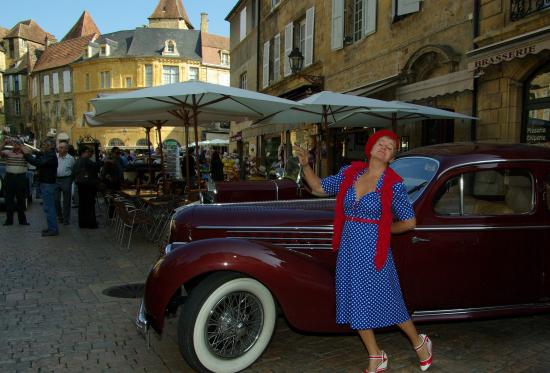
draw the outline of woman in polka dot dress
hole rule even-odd
[[[338,174],[321,179],[316,175],[309,165],[306,150],[295,145],[294,149],[300,163],[304,168],[304,178],[315,193],[323,195],[337,195],[335,214],[333,248],[338,249],[338,255],[336,267],[336,322],[340,324],[348,324],[359,333],[369,353],[369,364],[365,372],[381,372],[388,368],[388,358],[385,352],[380,349],[376,341],[373,329],[397,324],[409,338],[419,357],[421,371],[427,370],[432,363],[432,345],[430,339],[422,334],[418,334],[404,303],[396,270],[389,244],[390,234],[398,234],[413,229],[416,224],[415,215],[400,177],[388,166],[395,156],[398,145],[398,136],[390,130],[380,130],[370,137],[364,151],[369,163],[355,162],[351,166],[343,167]],[[397,219],[394,223],[393,216]]]

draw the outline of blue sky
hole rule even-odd
[[[158,2],[157,0],[17,0],[15,1],[6,1],[0,12],[0,27],[11,29],[17,22],[27,19],[34,19],[45,31],[53,33],[59,41],[67,33],[80,16],[83,11],[87,10],[91,15],[102,33],[107,33],[120,30],[133,29],[148,23],[147,17],[151,15]],[[194,27],[198,29],[200,25],[200,12],[207,12],[209,20],[209,32],[220,35],[229,36],[229,23],[223,20],[238,0],[182,0]]]

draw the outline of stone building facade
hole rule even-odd
[[[0,27],[0,130],[2,130],[5,124],[4,107],[4,91],[3,74],[6,68],[6,50],[4,46],[4,36],[8,34],[9,30],[4,28]]]
[[[78,141],[79,138],[92,137],[99,141],[105,149],[116,145],[125,148],[134,148],[147,146],[143,128],[134,128],[130,126],[125,128],[92,128],[83,121],[84,113],[93,110],[89,101],[99,96],[129,91],[142,88],[192,80],[198,80],[221,84],[229,85],[230,66],[229,61],[229,38],[208,33],[207,14],[202,14],[201,30],[195,30],[189,21],[181,0],[161,0],[149,19],[149,27],[141,27],[134,30],[119,31],[102,35],[87,45],[81,58],[70,64],[73,75],[75,116],[76,120],[71,132],[71,141]],[[161,134],[162,140],[174,140],[181,144],[184,143],[183,127],[163,127]],[[155,145],[158,141],[158,133],[151,140]]]
[[[54,36],[44,31],[37,23],[32,20],[28,20],[17,23],[4,38],[4,48],[6,52],[6,68],[3,73],[3,82],[5,125],[10,128],[11,132],[18,134],[26,133],[30,131],[32,127],[31,121],[32,115],[32,111],[28,96],[29,90],[28,76],[43,49],[50,43],[55,41]]]
[[[397,99],[449,109],[467,114],[471,113],[473,73],[469,72],[466,54],[472,47],[472,4],[464,2],[416,1],[380,0],[333,0],[328,7],[326,1],[310,0],[298,3],[282,0],[278,1],[260,1],[258,38],[257,43],[260,47],[257,60],[259,71],[260,91],[282,97],[301,99],[312,93],[322,90],[329,90],[384,99]],[[321,161],[323,175],[331,171],[344,158],[360,158],[366,135],[363,129],[333,130],[319,138],[318,126],[312,124],[299,126],[265,126],[255,129],[244,129],[243,134],[272,140],[251,139],[259,144],[260,153],[272,152],[273,143],[285,144],[288,155],[289,144],[295,141],[308,145]],[[440,131],[441,123],[423,123],[397,127],[405,146],[414,147],[429,143],[471,139],[471,122],[445,125],[445,131]],[[304,56],[304,67],[297,75],[291,71],[288,54],[296,47]],[[232,51],[233,72],[248,62]],[[238,28],[235,17],[231,29],[231,38]]]
[[[550,145],[550,3],[546,1],[514,0],[510,1],[500,1],[488,0],[481,3],[474,42],[476,47],[468,53],[470,69],[474,72],[477,101],[477,113],[480,119],[477,129],[477,139],[502,142],[524,142]]]
[[[85,11],[67,34],[60,42],[49,45],[45,48],[30,74],[28,98],[29,97],[32,113],[31,120],[33,129],[38,138],[53,137],[59,140],[71,140],[71,132],[76,120],[74,107],[73,84],[73,73],[69,65],[81,57],[85,48],[99,36],[100,32],[90,14]]]
[[[458,121],[429,120],[397,127],[404,149],[437,143],[475,140],[482,141],[516,142],[540,140],[546,113],[543,108],[547,99],[547,28],[550,23],[550,13],[544,3],[524,0],[458,2],[435,0],[333,0],[329,2],[318,0],[291,2],[287,0],[256,1],[258,8],[257,49],[255,58],[242,53],[247,41],[238,39],[241,21],[238,11],[246,2],[239,1],[228,18],[231,23],[232,57],[232,85],[238,85],[237,72],[256,62],[260,91],[278,96],[299,99],[322,89],[389,100],[399,100],[441,108],[479,117],[479,121],[462,120]],[[363,129],[332,130],[321,139],[317,133],[317,126],[305,124],[298,128],[278,125],[253,127],[242,130],[244,141],[256,143],[262,158],[275,147],[271,143],[288,144],[294,141],[308,144],[322,160],[322,174],[334,171],[343,158],[357,159],[362,157],[362,147],[369,133]],[[298,48],[304,57],[304,68],[296,75],[290,69],[288,55],[293,48]],[[498,57],[508,44],[522,48],[535,45],[534,49],[519,58]],[[514,81],[514,76],[537,81],[528,93],[525,83]],[[524,97],[536,97],[527,106],[520,104]],[[514,14],[513,8],[524,10],[521,18]]]

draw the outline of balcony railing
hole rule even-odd
[[[537,12],[541,11],[545,9],[550,8],[550,0],[511,0],[511,20],[516,21]]]

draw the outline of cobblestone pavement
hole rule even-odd
[[[151,350],[147,349],[143,339],[136,332],[133,323],[139,300],[107,297],[101,293],[103,289],[115,285],[143,282],[156,256],[156,249],[138,237],[130,251],[121,250],[114,244],[111,231],[102,224],[99,230],[81,230],[76,227],[74,216],[71,226],[61,226],[61,236],[43,238],[39,235],[44,223],[40,205],[36,201],[29,211],[31,226],[0,227],[0,372],[75,372],[80,371],[147,372],[192,372],[180,356],[176,340],[176,318],[166,324],[167,333],[160,339],[153,337]],[[431,372],[550,372],[550,314],[535,316],[495,320],[423,325],[421,329],[433,338],[435,349],[435,363]],[[336,336],[300,334],[289,328],[283,319],[279,319],[275,336],[263,357],[247,371],[257,373],[278,372],[359,372],[365,366],[367,355],[358,338],[353,335]],[[379,343],[389,354],[391,372],[419,372],[414,354],[403,337],[397,332],[379,333]],[[5,216],[0,212],[0,223]]]

